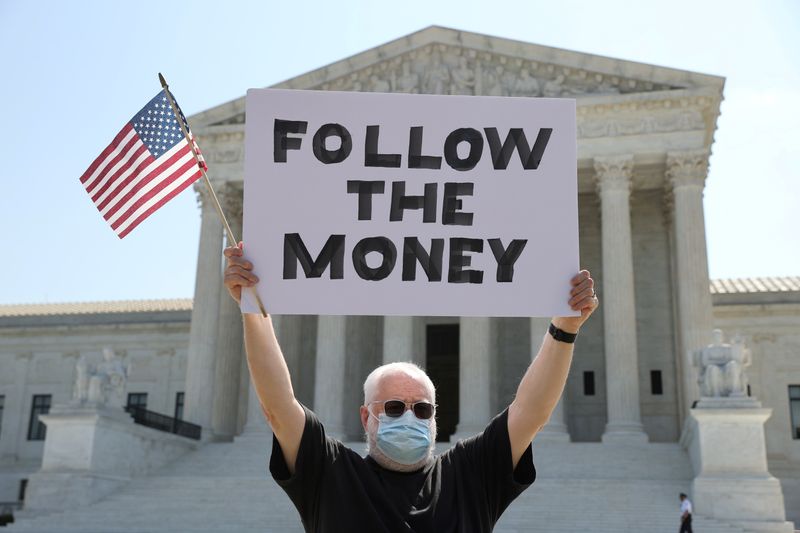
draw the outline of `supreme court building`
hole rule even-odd
[[[702,196],[724,82],[724,78],[621,61],[438,28],[429,29],[276,85],[280,88],[324,90],[470,94],[522,97],[568,97],[577,99],[580,260],[595,276],[602,306],[583,329],[565,402],[553,424],[579,442],[615,439],[678,441],[685,410],[698,398],[689,352],[710,343],[713,324],[704,232]],[[481,429],[492,414],[508,404],[549,320],[471,318],[288,316],[279,318],[279,334],[300,400],[316,409],[331,431],[355,439],[363,431],[353,413],[362,393],[357,386],[371,369],[385,361],[412,360],[427,368],[441,389],[443,411],[439,413],[442,436]],[[221,284],[219,256],[225,243],[218,216],[201,191],[202,229],[187,368],[186,415],[219,435],[232,436],[242,369],[240,317]],[[240,236],[245,97],[193,116],[190,121],[212,170],[236,233]],[[649,394],[652,372],[658,372],[662,395]],[[595,395],[583,394],[593,386]]]
[[[563,400],[536,442],[591,443],[606,447],[680,450],[692,406],[700,397],[693,352],[712,343],[712,329],[721,328],[728,339],[737,334],[752,352],[752,365],[747,368],[750,395],[772,411],[764,424],[766,444],[762,459],[781,484],[788,518],[800,521],[800,278],[709,281],[703,207],[704,190],[725,78],[563,50],[444,28],[431,27],[275,85],[292,89],[575,98],[577,102],[580,262],[595,278],[601,306],[581,330]],[[243,349],[241,313],[222,285],[223,228],[203,186],[196,189],[201,221],[194,301],[133,302],[0,307],[0,400],[5,400],[0,441],[0,501],[15,498],[18,482],[34,471],[43,446],[29,437],[34,397],[50,394],[52,404],[69,401],[78,354],[96,358],[109,345],[133,362],[127,392],[145,394],[149,408],[201,425],[204,443],[232,442],[264,422],[251,388]],[[349,442],[364,440],[357,407],[363,402],[362,382],[370,371],[386,361],[413,361],[426,369],[437,387],[439,437],[443,442],[476,433],[511,401],[519,381],[538,349],[550,318],[484,318],[403,316],[277,316],[273,319],[299,401],[315,410],[329,433]],[[209,173],[236,235],[241,235],[245,116],[245,96],[188,118],[210,168]]]

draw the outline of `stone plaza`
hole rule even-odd
[[[800,277],[709,280],[702,196],[725,82],[723,78],[436,27],[431,27],[276,85],[292,89],[569,98],[577,99],[580,259],[596,280],[601,306],[581,331],[564,397],[533,445],[539,479],[501,519],[497,531],[658,531],[678,528],[678,492],[691,495],[699,531],[791,532],[800,525]],[[240,312],[221,283],[224,230],[204,187],[196,186],[201,223],[194,299],[0,306],[0,506],[15,510],[12,531],[300,531],[296,512],[265,471],[271,439],[251,386],[243,349]],[[550,318],[319,316],[275,316],[274,321],[299,400],[317,413],[329,433],[363,448],[359,409],[365,375],[385,361],[413,361],[425,368],[437,386],[440,448],[477,432],[509,403],[545,332]],[[235,233],[241,236],[245,100],[241,97],[188,118],[210,167],[210,176]],[[196,424],[202,431],[199,441],[133,423],[122,404]]]

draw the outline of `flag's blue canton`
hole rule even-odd
[[[156,159],[184,139],[183,134],[164,91],[159,92],[149,103],[132,118],[130,122],[144,144]]]

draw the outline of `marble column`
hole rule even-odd
[[[384,322],[383,345],[383,363],[410,361],[413,359],[413,340],[414,336],[413,317],[407,316],[385,316],[383,320]]]
[[[339,316],[323,315],[318,318],[317,339],[317,352],[315,373],[314,404],[314,410],[326,428],[326,433],[331,436],[342,438],[345,432],[344,415],[344,408],[346,364],[346,338],[347,316]],[[351,386],[360,386],[360,383],[355,385],[347,384]]]
[[[426,358],[424,352],[419,349],[418,339],[421,334],[422,325],[420,317],[406,316],[384,316],[383,346],[383,364],[394,362],[412,362],[424,368]]]
[[[603,442],[647,442],[647,437],[643,430],[640,414],[638,361],[634,289],[634,281],[630,215],[630,195],[632,183],[633,156],[626,155],[595,159],[596,183],[601,205],[603,276],[602,283],[602,300],[604,307],[604,335],[606,368],[608,421],[602,438]]]
[[[220,284],[219,309],[212,411],[212,433],[215,440],[229,441],[235,436],[238,417],[239,389],[241,382],[241,377],[243,346],[243,328],[240,308],[230,296],[224,284]],[[221,193],[221,204],[235,237],[241,236],[242,198],[242,186],[228,183]],[[226,246],[237,244],[228,242],[226,237]]]
[[[201,227],[192,315],[191,322],[186,375],[185,420],[203,426],[205,439],[211,427],[217,329],[220,297],[220,288],[222,284],[222,246],[223,232],[221,222],[203,184],[195,185],[201,207]]]
[[[708,269],[703,206],[703,193],[709,155],[707,150],[668,153],[666,175],[672,190],[675,265],[676,271],[679,342],[681,358],[683,405],[684,417],[688,413],[693,402],[700,399],[696,372],[692,359],[692,352],[709,344],[713,327],[712,306]]]
[[[9,459],[13,462],[17,460],[23,447],[28,445],[27,435],[30,412],[25,413],[26,400],[30,391],[28,385],[32,383],[30,376],[33,356],[32,352],[16,353],[13,362],[9,356],[8,364],[13,366],[13,385],[6,395],[4,407],[2,424],[4,428],[0,433],[0,460]]]
[[[563,393],[561,398],[552,413],[548,422],[537,434],[537,440],[543,440],[565,442],[570,442],[570,437],[566,423],[564,406],[565,398]],[[550,323],[550,318],[546,318],[534,317],[530,321],[531,361],[537,356]]]
[[[492,394],[492,362],[494,343],[491,318],[482,317],[461,317],[459,331],[460,338],[459,357],[459,420],[455,434],[451,437],[453,441],[469,437],[482,431],[493,415]]]

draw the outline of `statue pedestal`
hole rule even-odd
[[[771,415],[772,409],[761,408],[761,404],[750,397],[736,398],[704,398],[692,409],[684,427],[680,443],[688,449],[695,475],[692,487],[692,501],[697,514],[736,524],[750,531],[792,533],[794,528],[786,519],[783,494],[779,481],[770,474],[767,467],[764,423]]]
[[[90,403],[76,405],[55,405],[48,414],[39,417],[47,427],[41,469],[30,478],[26,493],[25,510],[32,512],[65,510],[92,503],[114,491],[134,477],[153,471],[198,446],[195,441],[135,424],[131,416],[121,409]]]

